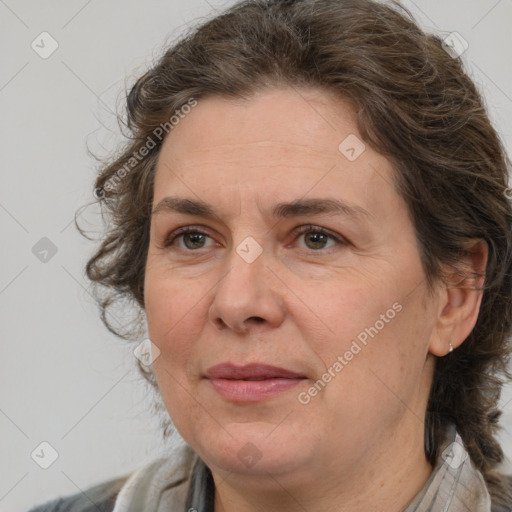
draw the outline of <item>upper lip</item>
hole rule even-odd
[[[287,378],[292,379],[301,378],[305,378],[304,375],[282,368],[261,363],[255,363],[239,366],[229,363],[222,363],[209,368],[206,372],[205,377],[209,379],[255,380],[269,379],[274,378]]]

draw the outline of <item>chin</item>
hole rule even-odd
[[[267,423],[251,422],[233,423],[226,425],[225,430],[217,424],[215,428],[201,430],[195,439],[186,440],[192,447],[211,468],[238,474],[262,475],[267,478],[269,473],[273,475],[285,474],[309,466],[308,461],[314,450],[311,440],[302,439],[294,432],[284,426],[275,427]]]

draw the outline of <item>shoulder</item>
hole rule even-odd
[[[106,481],[91,487],[81,492],[58,498],[37,506],[30,509],[29,512],[112,512],[118,494],[130,475],[130,474]]]
[[[491,512],[512,512],[512,475],[508,475],[500,474],[497,479],[501,485],[496,485],[497,482],[492,482],[495,484],[488,487],[490,492],[492,505]]]
[[[194,452],[187,446],[171,455],[153,459],[130,473],[101,483],[74,494],[58,498],[32,508],[27,512],[112,512],[117,504],[121,509],[129,503],[133,504],[145,502],[152,499],[155,488],[163,488],[171,492],[169,498],[177,502],[181,502],[188,491],[188,486],[191,477],[192,467],[196,459]]]

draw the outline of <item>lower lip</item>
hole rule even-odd
[[[209,379],[213,387],[220,395],[229,400],[237,402],[256,402],[276,395],[292,388],[304,380],[301,378],[274,378],[258,381],[223,379]]]

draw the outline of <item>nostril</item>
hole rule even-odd
[[[259,317],[251,317],[247,320],[249,321],[253,321],[257,323],[261,323],[265,321],[263,318]]]
[[[215,321],[216,324],[219,329],[223,329],[225,328],[229,326],[224,321],[222,318],[217,318]]]

